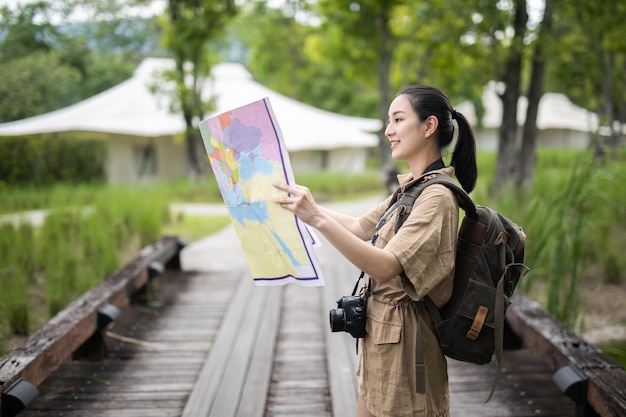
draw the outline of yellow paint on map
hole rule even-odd
[[[225,156],[223,160],[230,167],[232,175],[232,180],[233,184],[239,182],[239,178],[238,171],[239,173],[238,164],[235,163],[234,158],[234,151],[230,148],[226,148],[224,152]]]
[[[209,155],[209,159],[214,159],[220,161],[225,164],[228,168],[230,172],[225,172],[230,179],[231,186],[239,182],[239,172],[238,165],[235,161],[235,152],[230,148],[226,148],[223,142],[217,140],[215,137],[211,136],[209,141],[213,148],[213,153]]]
[[[283,192],[273,187],[272,183],[276,181],[284,181],[283,175],[256,175],[252,178],[240,185],[246,200],[253,201],[266,200],[268,221],[259,222],[246,220],[243,227],[237,222],[233,222],[235,230],[238,235],[251,273],[253,277],[276,278],[284,276],[287,270],[293,277],[300,277],[294,266],[294,262],[301,265],[310,265],[311,262],[298,230],[294,225],[295,221],[293,213],[275,204],[273,199]],[[267,190],[276,190],[276,194],[268,197]],[[279,241],[275,235],[276,231],[281,231],[280,239],[283,245]],[[277,168],[275,172],[281,173],[280,165],[276,164]],[[284,247],[288,248],[290,254],[286,253]],[[287,235],[284,231],[290,231]]]

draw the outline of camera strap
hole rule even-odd
[[[354,288],[351,295],[354,296],[355,296],[357,291],[360,280],[364,277],[364,273],[365,272],[361,271],[360,275],[357,280],[355,284]]]

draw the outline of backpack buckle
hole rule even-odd
[[[466,335],[467,338],[473,341],[477,339],[479,336],[487,316],[488,308],[483,305],[479,306],[475,316],[471,327],[468,331]]]

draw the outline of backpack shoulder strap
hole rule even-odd
[[[435,184],[440,184],[444,185],[454,192],[459,202],[459,206],[465,211],[466,215],[472,218],[478,218],[476,206],[472,199],[463,188],[456,183],[452,178],[447,175],[440,173],[432,173],[427,175],[419,181],[413,184],[402,193],[396,192],[397,200],[399,200],[398,213],[398,219],[396,223],[395,232],[401,227],[410,214],[416,199],[427,186]]]

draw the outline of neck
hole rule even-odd
[[[421,176],[428,167],[442,157],[441,156],[440,152],[430,152],[419,156],[412,161],[408,161],[410,170],[414,178]]]

